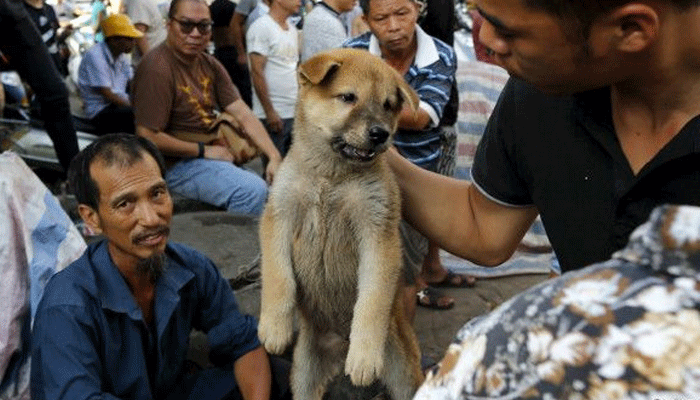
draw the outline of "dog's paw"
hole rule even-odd
[[[293,320],[292,316],[277,318],[266,313],[261,313],[260,320],[258,327],[258,336],[267,351],[272,354],[279,354],[283,353],[292,340],[293,334]]]
[[[345,365],[345,373],[350,376],[352,383],[357,386],[368,386],[378,378],[384,367],[384,356],[383,351],[375,346],[365,346],[361,344],[354,343],[351,341]]]

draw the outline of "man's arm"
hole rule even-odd
[[[230,29],[233,36],[234,42],[234,46],[236,47],[238,60],[237,61],[239,65],[247,65],[247,59],[245,43],[245,36],[244,32],[245,28],[245,23],[247,16],[234,11],[233,17],[230,22]]]
[[[198,143],[190,142],[181,140],[163,131],[154,130],[141,125],[136,125],[136,134],[145,138],[153,142],[164,155],[185,158],[194,158],[198,156],[199,151],[199,147]],[[211,159],[221,160],[230,162],[234,161],[233,155],[224,145],[209,144],[205,146],[204,158]]]
[[[99,398],[109,400],[118,400],[115,396],[102,392],[102,380],[101,375],[103,366],[93,341],[96,332],[91,332],[93,322],[83,309],[76,306],[60,306],[48,308],[39,307],[36,317],[32,335],[31,395],[33,400],[75,400]]]
[[[269,161],[266,170],[265,177],[270,184],[282,159],[281,155],[270,138],[267,132],[260,121],[252,112],[242,99],[238,99],[226,107],[225,111],[232,115],[242,126],[245,135],[268,157]]]
[[[271,370],[268,356],[262,346],[260,346],[237,359],[234,364],[234,374],[241,393],[244,400],[267,400],[270,398],[271,386]]]
[[[471,183],[430,172],[416,166],[401,156],[393,148],[388,152],[390,165],[394,171],[402,193],[404,217],[418,230],[445,250],[481,265],[497,265],[509,259],[538,213],[534,206],[524,207],[511,207],[499,204],[486,197]],[[444,199],[439,202],[434,199]]]
[[[431,121],[431,117],[426,110],[420,107],[414,112],[406,103],[401,111],[399,118],[398,125],[399,129],[417,130],[421,130],[426,129],[429,125]]]
[[[108,87],[99,87],[95,89],[109,102],[118,106],[125,106],[127,107],[131,105],[129,101],[115,93]]]
[[[143,23],[135,23],[134,26],[140,31],[145,34],[141,37],[136,39],[136,44],[139,51],[142,56],[150,49],[150,44],[149,46],[148,40],[145,35],[149,30],[149,26]]]
[[[250,57],[251,79],[256,93],[259,99],[266,116],[266,120],[272,131],[271,133],[277,133],[281,132],[283,125],[282,121],[275,109],[270,99],[267,83],[264,74],[265,66],[267,62],[267,57],[257,53],[250,53]]]

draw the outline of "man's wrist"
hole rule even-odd
[[[197,158],[201,158],[200,159],[204,158],[205,154],[205,144],[202,142],[198,142],[198,153]]]

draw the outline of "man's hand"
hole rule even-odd
[[[269,186],[273,182],[276,172],[279,167],[281,163],[281,159],[277,158],[275,159],[270,159],[267,165],[265,173],[265,178]]]
[[[270,131],[269,133],[276,134],[280,134],[283,129],[283,122],[278,113],[273,109],[268,113],[266,115],[266,121]]]

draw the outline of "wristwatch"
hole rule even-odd
[[[198,142],[198,153],[197,158],[204,158],[205,152],[205,144],[202,142]]]

